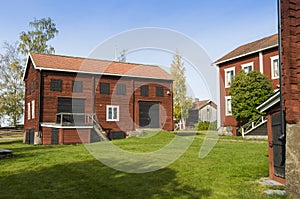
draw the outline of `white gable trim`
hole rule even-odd
[[[277,103],[280,102],[280,91],[278,90],[274,95],[269,98],[264,102],[257,107],[257,109],[261,112],[263,112],[267,110]]]
[[[214,63],[217,65],[230,61],[236,59],[249,55],[259,52],[261,52],[265,50],[272,49],[270,48],[278,47],[278,44],[274,45],[264,48],[254,51],[247,53],[237,56],[231,58],[218,62]]]
[[[28,57],[26,61],[25,67],[23,75],[22,80],[25,81],[25,77],[26,73],[28,67],[29,59],[31,60],[35,69],[37,69],[36,65],[33,59],[32,58],[31,54],[29,53]]]

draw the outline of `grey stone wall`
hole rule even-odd
[[[289,195],[300,196],[300,123],[296,124],[287,124],[286,127],[287,140],[286,141],[286,171],[285,169],[286,175],[286,190]]]

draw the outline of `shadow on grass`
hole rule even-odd
[[[2,175],[0,179],[0,194],[1,198],[149,198],[153,197],[166,198],[182,197],[187,198],[200,198],[210,196],[213,192],[209,189],[196,188],[188,185],[183,185],[177,182],[176,177],[176,173],[173,169],[165,168],[155,172],[140,174],[133,174],[121,172],[107,167],[95,160],[76,162],[70,164],[56,165],[46,168],[44,167],[38,170],[25,170],[20,173]]]

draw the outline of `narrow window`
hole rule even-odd
[[[232,115],[232,111],[231,100],[231,96],[226,96],[225,99],[225,107],[226,111],[225,109],[226,116],[228,116]]]
[[[149,86],[141,86],[140,88],[140,92],[141,96],[148,96],[149,94]]]
[[[83,85],[82,81],[73,81],[72,84],[73,92],[82,92],[83,90]]]
[[[109,121],[119,121],[119,106],[115,106],[109,105],[107,107],[106,120]]]
[[[117,84],[117,95],[126,95],[126,85],[124,84]]]
[[[34,99],[31,103],[31,116],[33,120],[35,117],[35,101]]]
[[[27,103],[27,110],[28,120],[32,119],[31,118],[31,107],[30,109],[31,105],[30,103],[31,102]]]
[[[235,67],[230,67],[232,68],[224,69],[225,75],[225,88],[229,88],[232,81],[235,75]]]
[[[100,94],[110,94],[110,84],[108,83],[100,83]]]
[[[271,71],[272,79],[278,79],[279,77],[279,61],[278,56],[274,56],[270,58],[271,60]]]
[[[62,80],[52,79],[51,78],[50,89],[52,91],[57,91],[61,92],[62,90]]]
[[[156,96],[159,97],[163,97],[164,95],[164,91],[163,87],[158,86],[157,88],[156,86]]]

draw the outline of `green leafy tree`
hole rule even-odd
[[[34,19],[35,20],[29,23],[29,24],[32,29],[32,30],[25,32],[21,32],[20,36],[19,37],[21,41],[18,49],[21,51],[22,55],[27,56],[29,52],[43,53],[48,54],[53,54],[55,51],[53,47],[47,44],[48,41],[52,39],[58,34],[58,30],[56,29],[56,25],[57,24],[53,23],[52,19],[48,17],[49,18],[43,18],[38,20]]]
[[[182,121],[183,125],[183,128],[185,128],[186,119],[188,118],[188,109],[193,106],[192,105],[192,99],[186,96],[185,74],[185,68],[183,67],[184,63],[182,62],[181,57],[177,51],[173,58],[173,60],[171,66],[171,74],[174,80],[173,85],[173,110],[174,116],[176,121]]]
[[[234,78],[231,83],[230,88],[229,95],[231,95],[232,113],[235,119],[242,125],[256,118],[262,114],[255,108],[271,96],[274,92],[272,88],[272,84],[268,77],[257,71],[252,71],[247,73],[242,69]]]
[[[23,76],[22,63],[18,49],[17,50],[18,43],[11,44],[7,42],[4,42],[4,53],[0,55],[0,117],[8,116],[10,125],[16,126],[21,117],[23,113],[24,86],[22,79]]]

